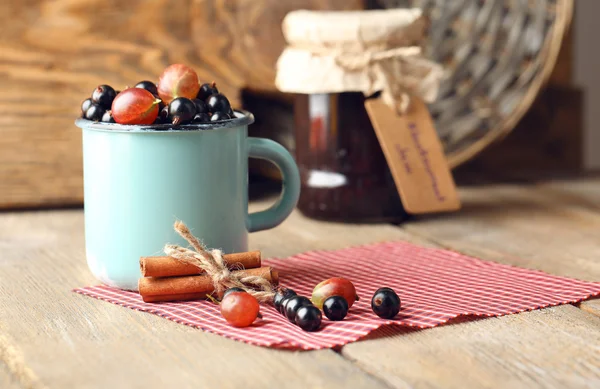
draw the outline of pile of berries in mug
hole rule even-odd
[[[82,117],[89,120],[102,122],[135,125],[168,124],[175,125],[215,122],[234,118],[234,113],[226,96],[219,92],[214,82],[200,85],[195,71],[186,65],[174,64],[166,68],[160,77],[157,85],[150,81],[141,81],[133,87],[118,92],[109,85],[100,85],[93,92],[90,98],[84,100],[81,106]]]
[[[321,308],[328,319],[334,321],[339,321],[344,319],[353,303],[358,300],[355,288],[351,281],[340,277],[335,277],[321,282],[314,289],[310,300],[303,296],[298,296],[292,289],[280,288],[276,293],[273,300],[274,307],[290,321],[306,331],[315,331],[320,328],[322,320]],[[258,300],[240,288],[231,288],[226,290],[221,301],[221,313],[228,323],[236,327],[246,327],[252,324],[260,316]],[[385,287],[377,290],[371,300],[371,306],[374,313],[378,316],[385,319],[392,319],[397,315],[400,309],[401,301],[397,294],[390,288]]]

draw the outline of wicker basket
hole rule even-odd
[[[377,0],[381,6],[388,8],[413,6],[424,9],[431,22],[428,40],[425,49],[427,55],[445,66],[447,74],[441,86],[439,99],[429,107],[446,150],[449,164],[454,167],[470,159],[491,143],[509,133],[529,108],[553,70],[564,34],[572,18],[573,0]]]

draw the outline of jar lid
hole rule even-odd
[[[283,35],[290,46],[314,45],[328,47],[332,46],[348,48],[354,46],[360,45],[360,47],[378,44],[384,44],[390,47],[399,47],[419,45],[425,37],[426,19],[422,17],[422,10],[418,8],[409,9],[376,10],[362,11],[317,11],[299,10],[288,13],[284,19],[282,25]]]
[[[280,91],[309,94],[318,93],[337,93],[349,91],[361,91],[368,95],[381,90],[385,102],[399,112],[406,110],[410,96],[419,96],[428,103],[435,99],[442,74],[442,67],[422,57],[420,45],[425,36],[427,22],[419,8],[365,11],[310,11],[302,10],[290,12],[284,19],[282,26],[287,45],[278,60],[275,84]]]

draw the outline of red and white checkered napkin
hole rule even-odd
[[[345,320],[334,323],[324,318],[322,329],[317,332],[305,332],[290,323],[270,305],[260,308],[264,318],[248,328],[236,328],[229,326],[221,316],[217,305],[207,301],[172,303],[143,303],[138,294],[103,286],[88,287],[74,290],[79,293],[94,297],[137,310],[153,313],[174,321],[255,345],[278,348],[301,349],[318,349],[338,346],[357,340],[380,326],[391,325],[390,330],[399,329],[398,325],[422,328],[434,327],[460,315],[490,316],[503,315],[555,305],[578,302],[587,298],[600,295],[600,282],[592,283],[480,260],[451,251],[419,247],[405,242],[389,242],[331,251],[316,251],[300,254],[289,258],[263,260],[280,271],[280,284],[293,289],[299,294],[309,296],[317,283],[331,277],[345,277],[353,281],[361,300],[354,304]],[[371,311],[370,300],[375,290],[384,286],[392,287],[401,297],[402,309],[395,320],[381,320]]]

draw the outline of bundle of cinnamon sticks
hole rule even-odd
[[[181,301],[203,299],[215,292],[213,280],[200,269],[192,264],[180,261],[175,258],[167,256],[140,257],[140,265],[142,277],[138,282],[139,292],[145,302]],[[278,284],[278,272],[269,266],[261,266],[261,251],[255,251],[245,252],[223,255],[223,260],[229,269],[250,276],[259,276],[265,278],[274,285]]]

